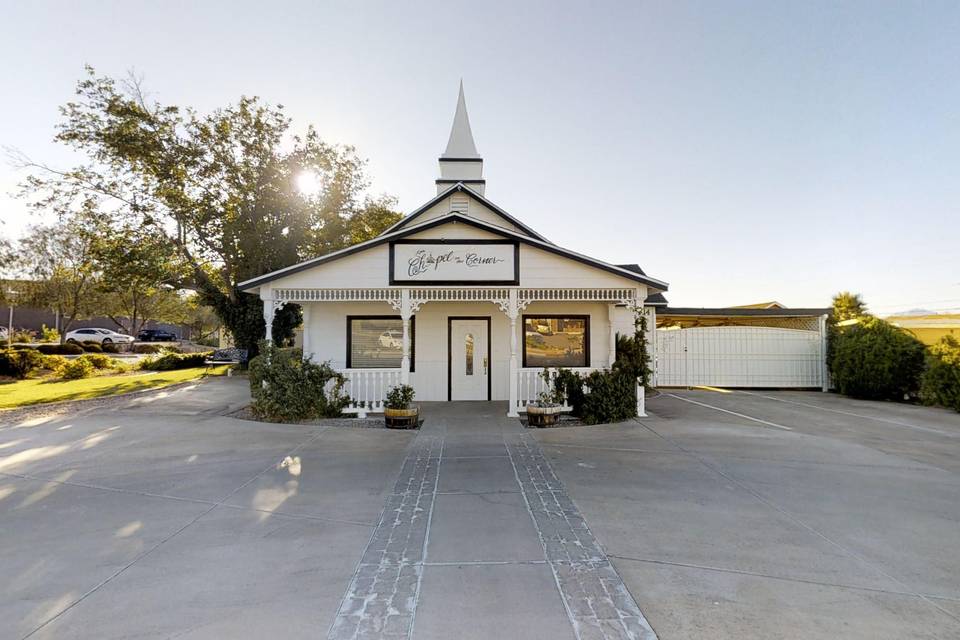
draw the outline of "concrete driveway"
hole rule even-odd
[[[425,405],[426,426],[418,433],[251,423],[220,415],[248,398],[244,379],[216,379],[198,385],[150,394],[112,407],[0,427],[0,638],[261,638],[265,637],[562,638],[829,638],[960,638],[960,416],[935,409],[853,401],[827,394],[671,392],[649,401],[650,418],[621,425],[525,432],[496,402]]]
[[[669,391],[649,402],[650,416],[637,429],[617,426],[537,432],[546,455],[660,638],[797,638],[960,638],[960,415],[937,409],[859,401],[817,392],[722,392]]]

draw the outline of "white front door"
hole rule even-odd
[[[449,325],[450,361],[449,366],[450,400],[489,400],[489,319],[462,319],[450,318]]]

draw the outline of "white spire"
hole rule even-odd
[[[447,146],[442,158],[479,158],[471,129],[466,107],[462,79],[460,83],[458,100],[454,119]]]

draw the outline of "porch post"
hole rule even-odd
[[[402,347],[401,370],[401,384],[405,385],[409,385],[410,363],[410,339],[409,335],[410,321],[412,314],[409,289],[405,288],[401,290],[401,304],[400,311],[402,322]]]
[[[509,292],[507,315],[510,321],[510,343],[511,351],[509,369],[509,391],[508,396],[509,400],[508,413],[508,417],[518,417],[518,381],[519,371],[517,357],[518,344],[517,329],[517,319],[519,311],[518,306],[518,293],[516,289],[510,289]]]
[[[611,369],[616,359],[616,336],[614,324],[615,321],[616,305],[611,303],[608,307],[609,338],[608,351],[608,364]]]
[[[275,308],[275,304],[272,298],[272,292],[270,289],[261,290],[261,296],[263,303],[263,315],[265,323],[265,339],[268,343],[272,342],[272,325],[274,317]]]
[[[311,303],[301,303],[302,317],[302,355],[304,360],[310,360],[312,354],[309,328],[312,305]]]

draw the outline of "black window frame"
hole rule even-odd
[[[591,330],[591,316],[588,314],[533,314],[522,314],[521,318],[522,342],[522,368],[528,368],[527,359],[526,328],[528,319],[582,320],[584,321],[584,354],[585,364],[574,367],[562,367],[567,368],[591,367],[591,350],[590,346]],[[560,368],[555,366],[548,366],[544,368]]]
[[[353,320],[400,320],[402,325],[402,317],[398,315],[346,315],[346,357],[345,361],[347,369],[357,368],[360,369],[372,369],[380,367],[352,367],[352,324]],[[415,372],[415,347],[416,341],[415,336],[416,332],[415,327],[415,315],[410,320],[410,372]]]

